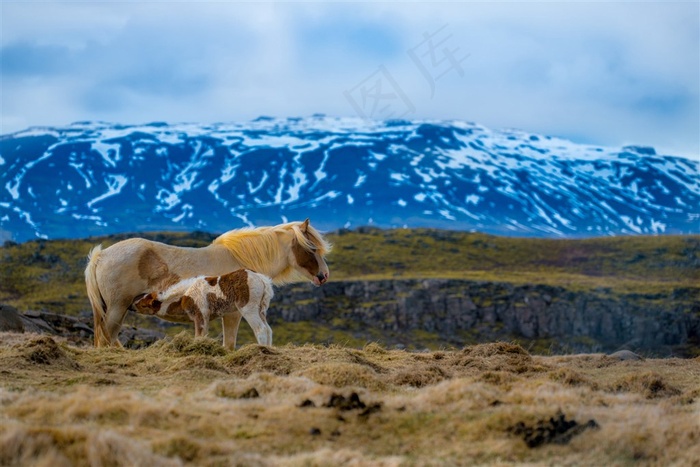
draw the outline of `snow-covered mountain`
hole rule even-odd
[[[274,119],[263,117],[244,124],[167,124],[125,125],[85,122],[54,128],[34,128],[1,137],[0,144],[0,240],[71,237],[144,230],[206,230],[214,233],[244,226],[269,225],[308,217],[323,230],[374,224],[381,227],[424,226],[523,236],[584,236],[618,234],[698,233],[700,229],[700,163],[686,158],[658,155],[649,147],[608,148],[577,144],[561,139],[515,131],[493,131],[477,124],[455,121],[396,121],[376,122],[315,116],[307,118]]]

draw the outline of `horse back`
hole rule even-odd
[[[206,274],[217,275],[225,271],[230,271],[233,266],[231,257],[226,252],[222,252],[213,246],[201,248],[178,247],[140,238],[132,238],[114,244],[101,252],[97,271],[99,286],[108,303],[130,303],[137,295],[155,290],[164,290],[183,279]]]

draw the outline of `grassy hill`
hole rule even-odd
[[[700,290],[700,236],[619,237],[578,240],[558,240],[498,237],[485,234],[424,229],[385,230],[362,228],[354,231],[343,230],[327,235],[335,246],[328,258],[332,281],[420,279],[433,278],[458,279],[502,284],[555,286],[579,294],[594,294],[624,304],[634,300],[636,309],[671,310],[696,310]],[[42,310],[76,316],[90,311],[83,276],[88,251],[96,244],[110,245],[130,235],[74,240],[38,240],[20,244],[6,243],[0,250],[0,303],[7,303],[21,310]],[[314,342],[342,342],[359,348],[368,341],[400,342],[412,348],[439,348],[450,343],[444,336],[417,329],[410,332],[384,333],[372,326],[360,325],[355,318],[342,312],[327,316],[327,322],[311,321],[286,322],[273,310],[275,340],[276,344]],[[171,244],[196,247],[209,244],[215,235],[199,232],[188,233],[147,233],[138,235]],[[499,338],[518,341],[539,351],[551,348],[552,340],[520,340],[517,336],[501,333]],[[125,324],[142,327],[149,327],[166,324],[156,319],[130,314]],[[482,329],[478,335],[459,335],[455,342],[474,343],[489,339]],[[239,340],[241,344],[255,342],[248,326],[242,325]],[[309,296],[290,306],[301,306],[314,299]],[[184,327],[166,327],[166,333],[175,334]],[[305,285],[293,288],[304,296]],[[213,334],[219,331],[218,324],[213,322]],[[485,297],[480,304],[488,303],[493,297]],[[375,307],[377,303],[369,302],[361,306]],[[489,331],[498,334],[498,328]]]
[[[328,258],[332,280],[411,278],[456,278],[500,282],[542,284],[561,286],[574,290],[588,290],[603,288],[622,293],[650,293],[697,286],[700,282],[700,236],[656,236],[614,237],[577,240],[560,240],[498,237],[484,234],[423,229],[407,229],[385,230],[363,228],[355,231],[340,231],[327,235],[335,246]],[[140,236],[180,246],[205,246],[215,237],[205,233],[152,233],[91,238],[78,240],[37,240],[19,244],[8,242],[0,250],[0,302],[11,304],[22,310],[36,309],[73,314],[90,308],[85,294],[83,272],[89,250],[98,243],[107,246],[130,236]]]
[[[621,291],[634,290],[648,292],[656,288],[665,289],[678,286],[695,286],[700,280],[700,236],[658,236],[612,237],[570,240],[498,237],[484,234],[422,229],[414,230],[404,229],[392,230],[364,229],[360,231],[339,232],[331,237],[336,247],[330,260],[335,279],[351,278],[432,277],[470,279],[502,282],[559,285],[574,289],[583,288],[606,287]]]

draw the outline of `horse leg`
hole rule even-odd
[[[261,309],[259,305],[255,303],[249,303],[241,308],[241,313],[251,327],[256,337],[258,344],[272,346],[272,330],[266,320],[266,310]]]
[[[272,329],[266,321],[264,323],[264,330],[266,337],[266,342],[268,342],[264,345],[272,346],[273,342],[272,341],[273,332]]]
[[[234,309],[229,313],[222,315],[223,338],[223,346],[228,350],[235,350],[237,335],[239,326],[242,316],[238,309]]]
[[[118,303],[120,304],[112,304],[108,306],[105,315],[105,327],[109,341],[109,345],[116,347],[123,347],[118,338],[123,322],[128,312],[128,306],[131,304]]]

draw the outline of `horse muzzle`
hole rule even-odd
[[[324,272],[320,272],[315,276],[313,277],[313,281],[314,285],[319,286],[320,286],[326,282],[327,282],[329,274]]]

